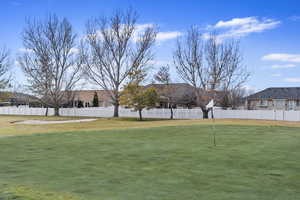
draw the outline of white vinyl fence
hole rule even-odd
[[[228,110],[214,109],[214,117],[217,119],[259,119],[272,120],[295,121],[300,121],[300,111],[264,110]],[[102,108],[101,107],[97,108],[64,108],[60,109],[60,115],[63,116],[90,117],[112,117],[113,113],[113,107]],[[10,107],[0,107],[0,115],[37,115],[44,116],[46,112],[46,108]],[[174,109],[174,119],[202,119],[202,113],[201,109]],[[170,118],[170,109],[151,109],[149,110],[143,110],[142,113],[144,118]],[[120,117],[138,117],[138,113],[133,111],[130,109],[120,108],[119,113]],[[50,107],[47,114],[54,115],[54,110]]]
[[[76,116],[97,117],[112,117],[113,113],[113,107],[110,107],[106,108],[66,108],[60,109],[60,114],[63,116]],[[195,119],[202,118],[202,113],[200,109],[174,109],[174,118],[177,119]],[[146,110],[146,109],[142,111],[142,114],[144,118],[170,118],[170,110],[168,109],[154,109]],[[122,117],[138,117],[138,112],[136,112],[131,109],[120,108],[119,111],[119,116]]]
[[[46,108],[38,108],[20,107],[0,107],[0,115],[32,115],[45,116],[46,112]],[[50,108],[48,110],[48,114],[49,116],[54,115],[54,109]]]
[[[256,119],[273,120],[292,121],[300,121],[300,111],[294,111],[274,110],[217,110],[213,113],[215,113],[215,118],[220,119]]]

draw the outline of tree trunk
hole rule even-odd
[[[55,107],[54,110],[54,116],[59,116],[59,107]]]
[[[203,118],[204,119],[208,119],[209,118],[208,113],[209,115],[209,110],[208,109],[202,108]]]
[[[139,120],[142,121],[142,110],[138,110],[139,114]]]
[[[48,107],[46,107],[46,111],[45,116],[48,116]]]
[[[119,117],[119,103],[115,103],[117,104],[114,104],[114,113],[113,117]]]
[[[171,104],[170,108],[171,116],[170,114],[170,119],[173,119],[173,108]]]

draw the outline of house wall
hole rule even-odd
[[[74,94],[74,98],[73,105],[74,107],[78,107],[78,102],[81,101],[83,105],[83,107],[93,107],[93,101],[95,93],[96,92],[97,92],[99,103],[99,107],[107,107],[112,106],[112,101],[108,92],[101,90],[88,90],[86,91],[75,91]]]
[[[300,110],[300,99],[295,100],[283,99],[258,99],[254,100],[247,100],[246,103],[245,107],[248,109],[253,110]]]

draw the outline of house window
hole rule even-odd
[[[284,110],[286,105],[286,100],[282,99],[276,99],[274,103],[275,107],[275,109]]]
[[[287,103],[287,110],[294,110],[294,108],[295,102],[292,100],[288,100]]]
[[[260,106],[267,106],[268,105],[268,101],[266,100],[260,100]]]

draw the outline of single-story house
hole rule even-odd
[[[41,105],[41,104],[38,98],[31,95],[17,92],[11,92],[4,91],[0,92],[0,106],[23,106],[36,107],[40,107]]]
[[[271,110],[300,110],[300,87],[271,87],[273,88],[268,88],[256,93],[246,97],[245,107],[248,109]]]
[[[94,107],[93,102],[93,100],[96,93],[98,97],[99,107],[107,107],[112,106],[112,104],[111,97],[109,92],[104,90],[74,90],[76,91],[72,91],[72,94],[71,103],[68,103],[73,107]]]
[[[158,93],[160,97],[156,107],[159,108],[170,108],[170,98],[172,103],[173,108],[192,108],[197,107],[197,99],[194,87],[188,84],[184,83],[173,83],[168,85],[164,84],[157,84],[153,83],[145,86],[147,88],[151,87],[155,88]],[[111,96],[109,91],[103,90],[76,90],[74,91],[68,92],[67,98],[69,103],[67,103],[65,107],[94,107],[93,100],[96,93],[98,97],[99,107],[107,107],[112,106],[112,101]],[[215,98],[216,102],[222,98],[223,93],[214,91],[205,91],[205,95],[202,96],[203,100],[207,101],[206,104],[210,99]]]
[[[153,83],[145,86],[147,88],[151,87],[155,88],[157,92],[159,95],[159,101],[157,105],[157,108],[168,108],[170,107],[169,103],[172,102],[173,109],[174,108],[191,108],[196,106],[196,97],[194,88],[190,85],[185,83],[173,83],[168,85],[164,84],[157,84]]]
[[[164,84],[157,84],[153,83],[145,86],[146,87],[154,87],[160,96],[158,105],[156,106],[159,108],[168,108],[170,107],[169,103],[171,98],[171,101],[174,109],[175,108],[192,108],[197,107],[197,101],[204,101],[205,105],[206,104],[212,99],[216,100],[215,101],[215,105],[220,107],[220,102],[221,102],[224,95],[224,92],[218,91],[203,91],[202,89],[198,89],[198,90],[201,94],[202,92],[201,99],[197,100],[196,92],[194,87],[186,83],[173,83],[168,85]]]

